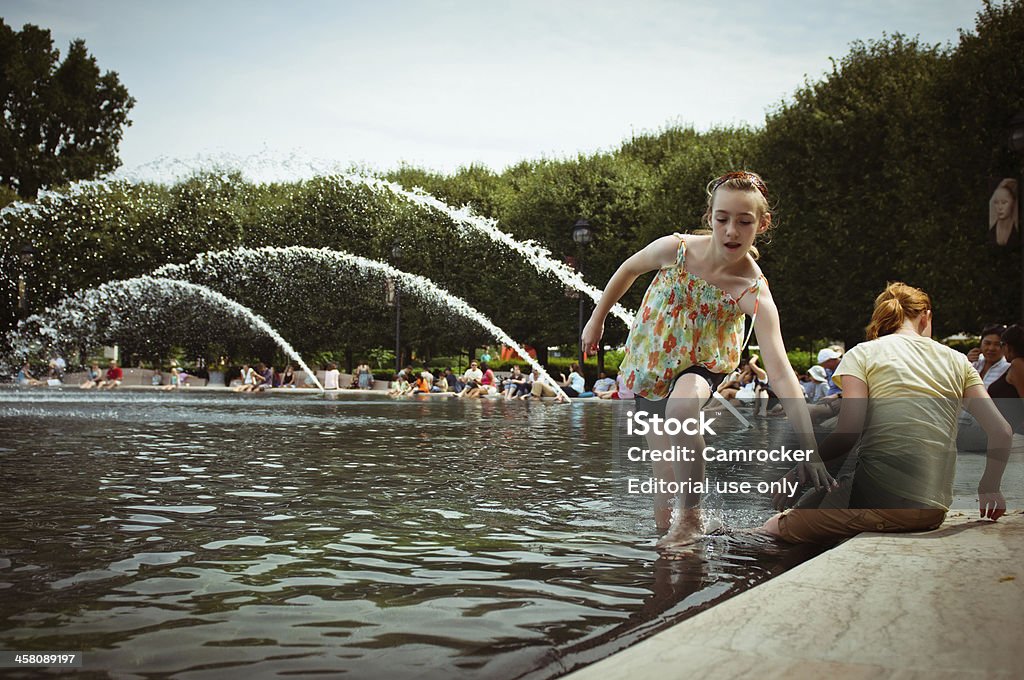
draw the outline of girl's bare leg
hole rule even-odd
[[[672,495],[667,493],[655,493],[654,498],[654,516],[656,527],[659,532],[667,532],[671,526],[673,506]],[[663,481],[667,484],[676,481],[675,471],[671,462],[663,461],[652,462],[652,472],[655,479]],[[664,436],[647,435],[648,448],[661,450],[670,446],[669,438]]]
[[[692,542],[704,534],[700,510],[701,494],[691,490],[680,495],[678,501],[678,513],[668,532],[657,544],[659,550],[668,552]],[[702,377],[692,374],[682,376],[677,382],[666,406],[665,418],[681,421],[699,418],[700,408],[710,396],[710,387]],[[687,448],[691,461],[679,460],[672,463],[676,481],[682,484],[703,482],[705,478],[705,468],[702,454],[705,444],[701,434],[689,435],[682,432],[669,438],[669,446],[675,445],[679,451]]]

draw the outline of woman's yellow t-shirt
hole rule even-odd
[[[857,345],[844,355],[832,378],[841,388],[843,375],[856,377],[867,385],[869,398],[866,422],[860,444],[857,475],[865,474],[875,484],[891,494],[947,510],[951,502],[956,460],[957,419],[965,390],[974,385],[983,385],[983,381],[964,355],[929,338],[916,335],[892,334]]]

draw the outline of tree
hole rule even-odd
[[[89,54],[82,40],[73,40],[63,61],[54,47],[50,32],[28,23],[18,33],[0,19],[0,97],[3,103],[3,121],[0,127],[0,184],[15,190],[23,198],[34,198],[41,188],[96,177],[119,167],[118,147],[125,127],[129,126],[128,113],[135,103],[115,72],[109,71],[102,75],[94,57]]]
[[[937,128],[930,89],[947,55],[940,49],[897,34],[880,40],[853,44],[849,53],[833,64],[833,71],[820,81],[808,83],[770,115],[758,140],[760,158],[757,165],[778,199],[774,217],[779,226],[779,241],[764,257],[773,292],[784,314],[783,323],[787,337],[835,337],[851,344],[861,340],[874,296],[891,280],[902,280],[929,290],[930,281],[914,275],[932,263],[934,246],[920,242],[936,194],[946,187],[932,178],[942,171],[921,162]]]

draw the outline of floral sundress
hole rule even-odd
[[[685,266],[686,244],[681,234],[674,234],[680,241],[676,262],[659,270],[647,291],[631,327],[620,369],[625,377],[625,384],[639,396],[652,400],[665,399],[675,377],[692,366],[701,366],[714,373],[729,373],[737,367],[744,342],[744,314],[738,303],[746,294],[759,291],[763,277],[759,276],[738,298],[687,271]]]

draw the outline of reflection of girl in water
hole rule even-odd
[[[1020,242],[1018,215],[1018,209],[1019,187],[1016,179],[1008,178],[1002,180],[993,193],[990,199],[989,223],[990,225],[989,238],[994,244],[1002,246],[1017,246]]]

